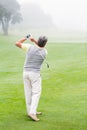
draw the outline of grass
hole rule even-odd
[[[0,90],[0,130],[87,130],[87,44],[82,43],[76,44],[75,43],[71,44],[67,43],[63,44],[50,43],[47,45],[48,53],[47,60],[49,61],[50,67],[48,70],[44,62],[42,70],[41,72],[43,80],[43,89],[40,101],[38,110],[42,111],[43,115],[39,116],[41,120],[38,122],[34,122],[27,118],[26,113],[26,112],[23,83],[22,78],[22,71],[24,62],[25,52],[24,52],[20,49],[14,46],[15,41],[19,38],[11,36],[7,37],[0,36]]]

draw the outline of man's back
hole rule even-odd
[[[27,52],[25,61],[24,68],[25,71],[29,71],[40,72],[41,66],[46,56],[46,50],[43,48],[37,47],[39,46],[32,45],[31,46]]]

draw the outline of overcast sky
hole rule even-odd
[[[79,30],[86,31],[87,29],[87,0],[16,0],[22,5],[24,4],[22,3],[26,3],[28,4],[29,2],[33,2],[38,4],[42,9],[44,11],[46,12],[44,13],[50,14],[53,19],[54,23],[58,26],[58,28],[62,29],[73,30]]]

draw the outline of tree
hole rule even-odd
[[[29,4],[23,4],[23,12],[22,10],[23,14],[24,20],[22,21],[26,23],[23,24],[27,26],[30,28],[35,28],[33,29],[37,28],[35,29],[39,28],[37,29],[42,28],[46,28],[47,29],[56,27],[55,26],[55,24],[54,24],[52,19],[50,15],[46,14],[38,4],[31,2],[27,3]]]
[[[2,27],[4,34],[4,35],[8,35],[8,31],[10,23],[11,24],[20,23],[22,19],[21,13],[19,12],[20,8],[20,7],[19,3],[15,0],[2,0],[4,1],[0,1],[0,23]]]

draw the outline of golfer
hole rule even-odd
[[[35,121],[39,121],[40,120],[37,116],[38,114],[42,114],[41,112],[37,112],[37,109],[41,93],[41,76],[40,74],[41,66],[43,62],[46,57],[47,53],[47,50],[44,48],[47,42],[47,38],[44,36],[39,37],[37,41],[30,35],[28,35],[24,38],[23,38],[17,42],[16,41],[16,46],[20,48],[21,48],[26,51],[26,56],[25,60],[23,73],[24,87],[26,103],[27,113],[29,117]],[[23,42],[27,40],[27,39],[31,39],[29,40],[35,44],[33,44],[25,43]]]

